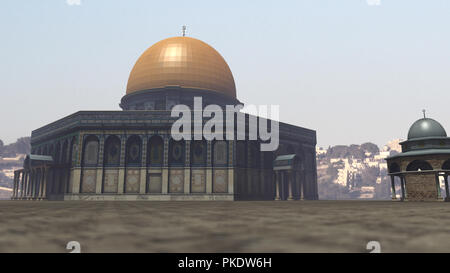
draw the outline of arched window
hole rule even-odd
[[[213,152],[213,164],[214,166],[218,166],[227,165],[228,163],[228,145],[226,141],[220,140],[218,140],[213,142],[212,148]]]
[[[196,166],[204,166],[206,165],[207,151],[207,144],[205,140],[200,140],[196,141],[192,141],[190,149],[191,155],[191,165]]]
[[[442,167],[443,170],[450,170],[450,159],[446,161],[445,161]]]
[[[126,149],[126,164],[129,165],[134,165],[136,166],[141,164],[141,139],[140,137],[135,135],[136,136],[132,136],[127,140]]]
[[[420,171],[429,170],[433,170],[432,166],[427,162],[423,160],[413,160],[407,167],[407,171]]]
[[[396,173],[400,172],[400,168],[398,164],[396,163],[391,163],[389,166],[389,173]]]
[[[147,148],[147,165],[152,166],[162,166],[163,164],[163,158],[164,144],[163,139],[159,136],[154,136],[149,139],[149,140]]]
[[[104,159],[104,164],[110,166],[117,166],[120,164],[120,160],[121,142],[118,136],[112,135],[113,136],[109,136],[105,142]]]
[[[185,145],[184,140],[176,141],[175,142],[172,138],[169,142],[169,165],[176,166],[184,166],[185,159],[184,154],[185,156],[185,148],[184,150]]]
[[[95,136],[87,136],[84,142],[83,149],[83,165],[96,165],[98,161],[98,157],[99,143],[98,138]]]

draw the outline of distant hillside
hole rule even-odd
[[[385,158],[399,152],[401,148],[398,144],[401,140],[393,140],[387,144],[381,149],[375,144],[369,142],[359,145],[342,145],[332,146],[327,149],[317,147],[317,171],[319,194],[319,199],[389,199],[390,195],[389,180],[387,174],[387,166]]]
[[[14,143],[8,145],[4,145],[4,143],[0,138],[0,157],[14,157],[19,154],[29,154],[31,149],[30,141],[30,137],[23,137],[18,139],[16,139],[18,140]]]
[[[9,199],[12,192],[5,189],[6,188],[12,188],[13,184],[14,170],[22,168],[23,164],[23,159],[24,155],[30,153],[30,137],[21,137],[14,143],[8,145],[4,145],[4,141],[0,140],[0,199]]]

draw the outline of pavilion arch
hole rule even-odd
[[[115,135],[109,135],[105,141],[104,154],[104,165],[109,166],[119,166],[120,164],[121,141],[119,137]]]
[[[176,141],[174,139],[170,139],[169,144],[169,165],[176,166],[184,166],[185,162],[185,142],[184,140]]]
[[[132,135],[134,136],[129,137],[126,144],[126,165],[128,166],[130,165],[139,166],[141,165],[142,157],[141,150],[142,142],[141,137],[137,135]]]
[[[97,165],[98,161],[99,147],[99,140],[97,136],[93,135],[88,135],[90,136],[85,137],[83,144],[82,157],[82,165],[84,166],[89,165],[94,166],[92,165]]]
[[[150,166],[162,166],[164,161],[164,141],[162,137],[158,135],[154,135],[148,140],[147,151],[147,165]]]
[[[424,160],[415,160],[408,164],[406,171],[418,171],[433,170],[432,166],[426,161]]]
[[[191,141],[190,145],[191,145],[190,149],[191,157],[191,161],[190,159],[191,166],[206,166],[207,156],[207,143],[205,139],[201,139],[203,140],[195,140]]]
[[[402,170],[400,170],[400,166],[396,163],[391,163],[389,166],[389,173],[398,173]]]
[[[450,170],[450,159],[449,159],[443,163],[442,168],[444,170]]]

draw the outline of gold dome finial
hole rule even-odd
[[[186,33],[187,26],[185,25],[183,25],[182,28],[182,36],[185,37]]]

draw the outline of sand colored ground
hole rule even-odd
[[[65,248],[68,241],[80,241],[82,252],[369,252],[365,249],[368,241],[380,241],[382,252],[450,252],[450,203],[438,202],[423,203],[379,201],[303,201],[231,202],[63,202],[30,201],[0,201],[0,252],[69,252]]]

